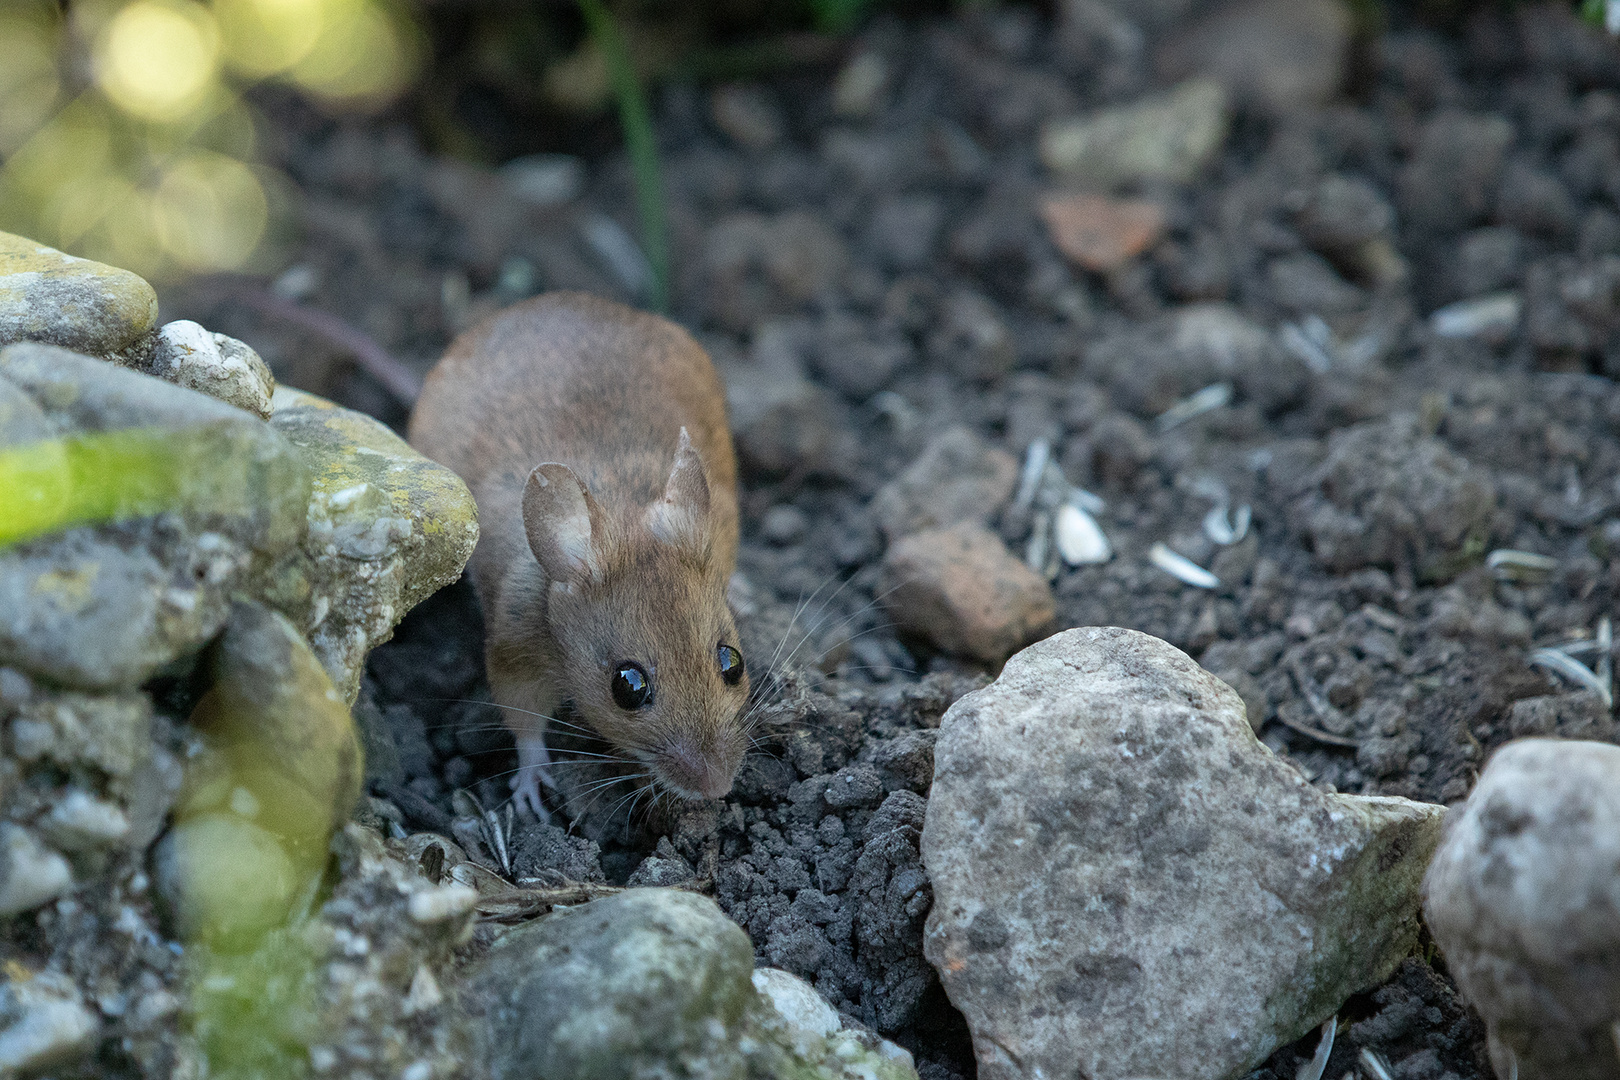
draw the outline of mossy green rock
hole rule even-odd
[[[752,948],[746,934],[706,898],[671,889],[634,889],[578,907],[562,910],[511,931],[494,946],[470,981],[475,1027],[484,1046],[485,1074],[497,1080],[794,1080],[907,1080],[916,1072],[844,1038],[828,1040],[790,1025],[758,994],[752,981]]]
[[[428,595],[458,578],[478,539],[477,509],[469,490],[456,474],[420,455],[379,421],[308,394],[280,386],[274,394],[271,428],[297,448],[312,473],[313,492],[309,507],[305,562],[284,567],[271,592],[279,607],[301,616],[310,643],[348,702],[355,700],[366,652],[388,639],[400,618]]]
[[[0,344],[28,341],[51,343],[100,357],[126,356],[149,346],[158,315],[158,300],[152,287],[136,274],[99,263],[77,258],[25,238],[0,231]]]
[[[332,833],[348,817],[360,793],[363,764],[359,741],[347,706],[318,660],[288,618],[254,602],[235,602],[224,630],[205,655],[202,670],[211,685],[193,710],[189,723],[203,736],[205,746],[186,760],[184,784],[174,811],[175,825],[158,852],[159,885],[185,937],[245,946],[286,917],[296,897],[323,873]]]
[[[0,549],[0,661],[62,688],[108,690],[139,684],[167,665],[200,649],[224,624],[230,595],[301,548],[310,502],[309,473],[297,449],[252,415],[195,391],[58,347],[27,342],[0,349],[0,428],[56,438],[129,432],[128,455],[103,456],[92,470],[65,468],[49,475],[64,485],[53,496],[72,503],[98,491],[107,498],[93,498],[100,517],[122,517],[122,524],[102,525],[97,517],[63,519],[89,522]],[[0,491],[0,514],[10,498],[26,498],[28,492]]]

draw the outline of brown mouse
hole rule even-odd
[[[511,784],[517,798],[546,820],[536,781],[551,784],[544,729],[564,700],[623,758],[641,765],[659,788],[687,798],[716,798],[728,793],[748,742],[741,716],[749,685],[726,592],[738,545],[736,467],[722,384],[707,354],[683,329],[664,319],[583,293],[558,292],[535,297],[499,312],[458,337],[428,377],[409,424],[409,441],[421,452],[460,474],[479,507],[481,536],[469,565],[486,620],[486,663],[491,690],[517,740],[520,767]]]

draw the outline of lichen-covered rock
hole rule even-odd
[[[69,255],[24,238],[0,231],[0,345],[26,341],[46,342],[103,358],[121,357],[131,358],[148,348],[158,314],[157,295],[147,282],[131,272]]]
[[[788,1020],[760,996],[752,980],[752,949],[746,935],[707,898],[669,889],[637,889],[557,912],[508,932],[475,971],[468,986],[476,1001],[471,1022],[478,1033],[487,1073],[496,1080],[543,1076],[550,1080],[662,1080],[696,1076],[724,1080],[809,1078],[907,1080],[916,1076],[906,1059],[886,1056],[835,1028],[818,1032],[800,1016]]]
[[[1527,739],[1504,746],[1491,757],[1466,803],[1452,814],[1425,881],[1424,915],[1463,995],[1484,1019],[1494,1071],[1501,1080],[1606,1080],[1620,1074],[1620,1053],[1615,1026],[1620,1016],[1620,814],[1620,747],[1591,740]]]
[[[1156,1076],[1211,1080],[1241,1076],[1270,1053],[1330,1017],[1350,994],[1382,982],[1416,941],[1419,881],[1438,838],[1443,808],[1404,800],[1323,794],[1256,740],[1239,696],[1169,644],[1136,631],[1090,627],[1061,633],[1012,657],[995,683],[956,702],[942,720],[921,851],[936,896],[925,935],[925,952],[972,1032],[980,1080],[1083,1074],[1101,1080]]]
[[[277,603],[301,622],[312,647],[348,702],[355,700],[365,656],[372,647],[388,639],[401,617],[432,592],[456,580],[478,541],[477,507],[464,483],[454,473],[418,454],[378,421],[284,386],[275,391],[271,429],[295,446],[313,474],[313,494],[309,504],[305,564],[284,568],[283,574],[305,580],[274,586],[295,596]]]
[[[199,391],[268,420],[272,411],[271,398],[275,388],[274,378],[268,366],[251,347],[227,335],[211,332],[191,320],[178,320],[164,325],[159,331],[151,357],[142,367],[148,373],[185,387]]]

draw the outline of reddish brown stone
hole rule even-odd
[[[891,544],[884,563],[887,592],[882,604],[902,629],[924,636],[943,650],[998,665],[1020,648],[1050,631],[1055,619],[1055,604],[1047,582],[1009,552],[998,536],[978,524],[962,523],[948,529],[930,530],[909,535]]]
[[[1049,195],[1041,201],[1040,212],[1048,227],[1053,242],[1064,255],[1081,267],[1099,273],[1110,272],[1146,250],[1163,234],[1166,224],[1164,211],[1158,204],[1139,200],[1120,200],[1092,194]]]

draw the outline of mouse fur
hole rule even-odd
[[[469,567],[485,615],[487,671],[492,694],[517,739],[520,761],[512,786],[517,798],[544,820],[537,782],[549,783],[545,725],[565,700],[623,758],[640,764],[660,789],[688,798],[715,798],[727,793],[748,743],[741,717],[749,683],[725,589],[735,566],[738,537],[735,461],[721,382],[707,354],[684,330],[667,320],[586,294],[559,292],[541,295],[498,312],[456,339],[428,377],[411,418],[408,438],[419,451],[460,474],[479,507],[481,536]],[[613,689],[626,664],[637,665],[651,685],[651,700],[635,709],[622,708]],[[723,674],[721,646],[736,650],[737,667]]]

